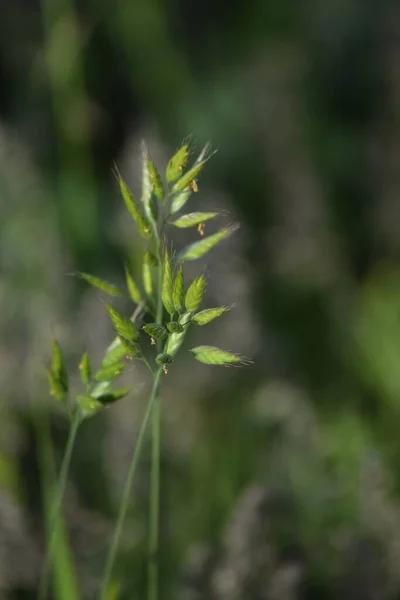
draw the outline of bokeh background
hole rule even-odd
[[[0,598],[34,599],[43,549],[43,509],[46,485],[60,461],[67,434],[67,423],[48,393],[44,367],[50,356],[53,335],[61,341],[78,391],[77,364],[84,349],[98,362],[112,335],[100,294],[70,275],[83,270],[120,284],[125,256],[139,269],[143,247],[120,200],[111,171],[114,160],[134,191],[140,190],[140,142],[144,138],[161,169],[188,133],[200,148],[208,139],[218,151],[203,174],[191,208],[223,209],[242,226],[236,236],[207,256],[209,306],[235,302],[237,308],[214,325],[191,334],[187,347],[206,342],[251,356],[255,364],[238,370],[203,366],[184,353],[165,379],[161,527],[161,600],[400,599],[400,53],[400,6],[393,0],[278,1],[88,0],[0,0]],[[148,384],[145,370],[132,365],[125,377],[136,393],[83,426],[75,450],[65,504],[66,550],[59,554],[54,598],[72,600],[79,584],[81,598],[95,598],[116,511]],[[143,458],[115,575],[115,599],[145,598],[148,467],[148,450]],[[202,267],[195,262],[187,268],[188,278]]]

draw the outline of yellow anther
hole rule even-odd
[[[151,339],[151,345],[156,345],[156,341],[152,336]]]
[[[194,179],[191,184],[191,185],[193,192],[198,192],[199,190],[199,188],[196,180]]]
[[[203,236],[204,234],[205,225],[204,223],[200,223],[197,228],[200,235]]]
[[[163,366],[163,370],[164,374],[167,374],[168,372],[167,366],[164,364]]]

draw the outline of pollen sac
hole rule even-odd
[[[179,322],[175,321],[170,321],[172,322],[167,323],[166,327],[170,333],[179,333],[183,332],[184,328],[183,327]]]
[[[173,357],[169,354],[165,353],[161,353],[157,355],[156,359],[155,359],[157,364],[161,365],[165,365],[170,364],[173,362]]]

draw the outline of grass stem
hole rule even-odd
[[[81,420],[80,410],[77,410],[71,422],[68,438],[57,484],[49,521],[49,527],[48,542],[46,545],[46,551],[39,584],[38,600],[45,600],[47,596],[52,559],[54,547],[57,535],[57,525],[63,498],[68,479],[69,470],[74,446],[77,433]]]
[[[141,425],[132,458],[120,505],[115,528],[108,554],[100,593],[99,600],[106,600],[109,588],[112,572],[114,565],[122,531],[129,505],[132,491],[132,486],[143,444],[146,430],[156,399],[162,371],[161,366],[155,374],[152,389],[145,414]]]

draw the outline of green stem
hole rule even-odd
[[[152,419],[152,438],[151,461],[150,501],[150,517],[149,540],[148,573],[148,600],[157,600],[158,596],[158,557],[159,535],[159,511],[160,489],[160,450],[161,446],[160,442],[161,434],[161,405],[160,398],[156,398]]]
[[[106,600],[111,576],[116,557],[117,551],[124,522],[126,517],[131,495],[133,482],[144,440],[146,428],[155,403],[161,376],[162,368],[160,367],[155,375],[152,388],[145,415],[142,422],[132,458],[127,478],[125,485],[112,541],[109,550],[106,563],[99,600]]]
[[[39,586],[38,600],[45,600],[47,595],[52,558],[56,539],[58,520],[65,490],[67,484],[70,465],[73,450],[78,429],[81,422],[80,410],[77,410],[71,423],[67,442],[56,488],[55,496],[49,522],[49,532],[48,541],[46,545],[46,551]]]
[[[152,416],[152,435],[150,489],[150,509],[148,563],[148,600],[157,600],[158,596],[158,582],[159,526],[160,487],[161,427],[161,403],[160,398],[156,398],[154,409]],[[162,324],[163,320],[162,288],[163,272],[163,262],[161,236],[161,232],[158,247],[158,287],[157,310],[156,319],[157,323]],[[161,341],[158,341],[158,352],[161,352]]]

